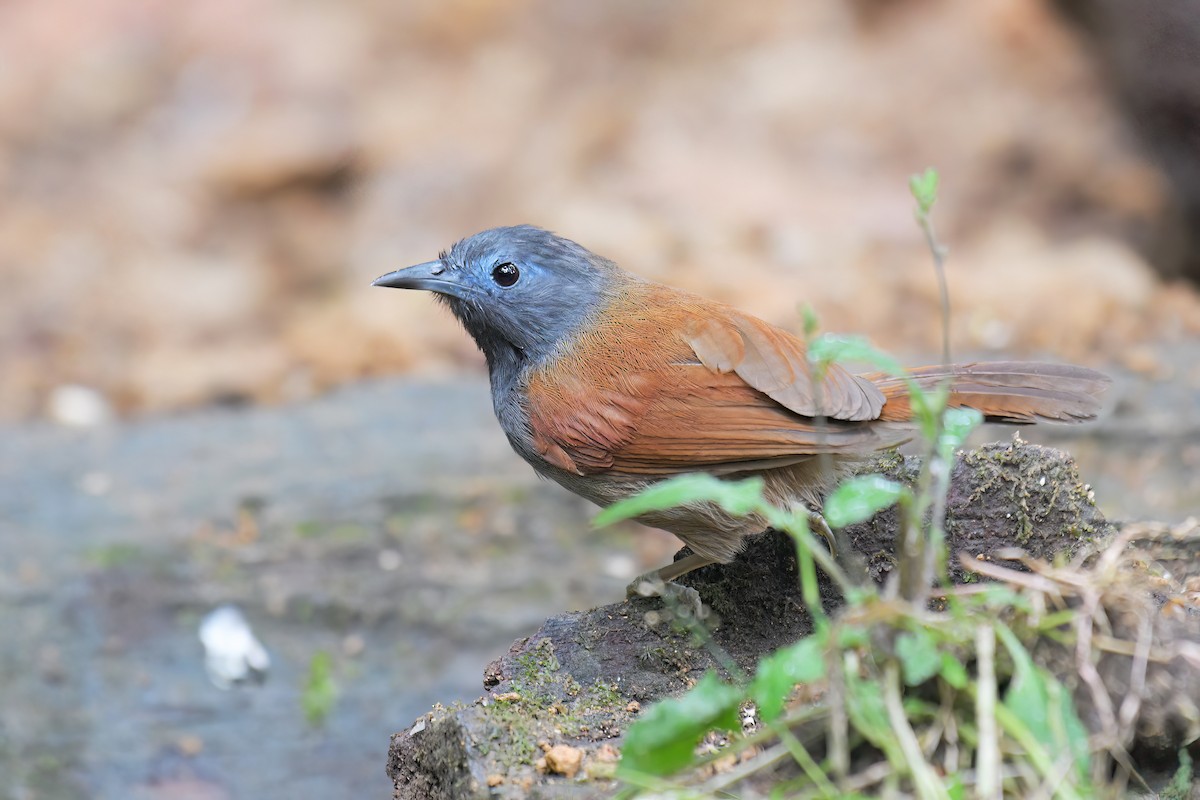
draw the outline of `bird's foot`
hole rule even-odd
[[[688,617],[699,620],[705,618],[709,613],[698,592],[695,588],[670,581],[664,581],[657,572],[652,572],[637,578],[627,586],[626,593],[629,599],[658,597],[662,599],[664,607],[677,616]]]
[[[662,597],[669,608],[675,605],[685,609],[693,607],[696,611],[696,617],[701,618],[704,613],[704,607],[697,591],[693,588],[674,583],[675,579],[696,569],[715,563],[712,559],[696,554],[690,554],[659,569],[648,572],[635,578],[626,588],[626,596],[630,599],[642,597]]]
[[[658,575],[656,570],[637,577],[626,586],[626,599],[633,599],[645,597],[661,596],[666,584]]]

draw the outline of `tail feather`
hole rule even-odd
[[[908,377],[924,390],[931,390],[943,381],[950,380],[949,406],[974,408],[982,413],[989,422],[1032,423],[1041,420],[1076,422],[1094,418],[1100,407],[1100,398],[1110,383],[1110,379],[1102,373],[1084,367],[1036,362],[987,362],[923,367],[909,371]],[[906,421],[913,417],[906,379],[877,373],[865,377],[871,380],[887,398],[880,415],[881,420]]]

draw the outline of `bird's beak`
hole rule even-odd
[[[471,288],[461,281],[462,270],[450,270],[441,260],[423,263],[388,273],[374,280],[372,285],[393,288],[426,290],[459,298],[466,298]]]

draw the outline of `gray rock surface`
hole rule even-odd
[[[630,531],[592,532],[585,504],[538,481],[511,452],[493,420],[485,384],[412,384],[394,381],[356,387],[296,407],[210,410],[84,431],[41,426],[0,429],[0,694],[0,797],[151,797],[310,798],[386,796],[390,785],[383,768],[390,733],[437,702],[476,693],[480,669],[515,638],[533,630],[552,612],[619,596],[632,568],[609,564],[610,554],[630,552]],[[207,681],[197,629],[202,616],[224,601],[238,604],[272,657],[265,683],[222,693]],[[320,650],[331,654],[338,698],[322,725],[309,725],[302,706],[309,665]]]

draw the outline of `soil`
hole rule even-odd
[[[944,177],[934,221],[949,247],[955,350],[1010,358],[1031,355],[1155,371],[1146,346],[1200,335],[1200,297],[1192,287],[1156,278],[1149,239],[1171,203],[1169,181],[1120,116],[1087,49],[1044,0],[802,4],[771,0],[747,8],[713,0],[651,10],[637,2],[446,2],[215,0],[199,6],[129,0],[93,0],[64,19],[50,4],[19,0],[0,7],[0,50],[12,67],[0,81],[0,419],[56,418],[58,389],[85,386],[120,416],[211,404],[291,402],[366,376],[468,372],[480,363],[472,344],[429,298],[368,287],[376,275],[430,258],[457,239],[496,224],[535,223],[573,238],[641,275],[716,297],[795,330],[800,303],[810,303],[829,330],[863,333],[897,354],[939,351],[938,295],[927,249],[913,221],[907,176],[932,164]]]

